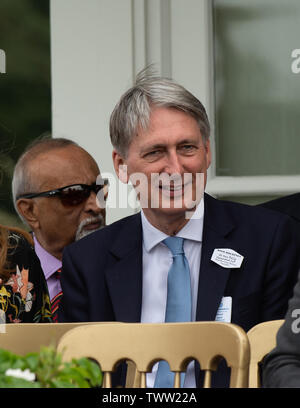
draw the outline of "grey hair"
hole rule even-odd
[[[171,79],[162,77],[155,75],[151,69],[146,68],[137,75],[134,86],[124,93],[115,107],[110,118],[110,137],[113,146],[118,153],[125,158],[127,157],[128,149],[134,136],[136,136],[139,128],[147,129],[149,124],[151,109],[152,106],[174,108],[185,112],[195,118],[197,122],[204,141],[208,140],[210,133],[210,124],[204,107],[200,101],[192,94],[182,86]]]
[[[53,150],[65,148],[71,146],[80,146],[75,142],[65,138],[52,138],[48,135],[36,139],[27,146],[27,147],[16,163],[14,170],[12,182],[12,196],[15,209],[22,221],[26,223],[26,221],[19,212],[16,204],[19,196],[27,193],[34,192],[38,189],[37,181],[31,171],[30,164],[38,155]]]

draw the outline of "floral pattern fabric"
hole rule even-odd
[[[33,248],[25,238],[15,233],[10,233],[9,238],[9,243],[12,248],[8,250],[8,257],[9,267],[15,271],[11,273],[10,279],[4,284],[0,286],[0,323],[27,323],[52,322],[52,318],[50,302],[46,281],[38,259]]]

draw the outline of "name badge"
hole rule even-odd
[[[240,268],[241,265],[243,261],[244,257],[235,251],[231,249],[225,248],[216,248],[213,253],[211,259],[212,261],[221,266],[225,268]]]
[[[222,297],[222,299],[216,315],[215,321],[230,323],[231,322],[232,304],[232,297],[230,296],[226,296],[228,297]]]

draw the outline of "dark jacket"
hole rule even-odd
[[[238,324],[246,331],[255,325],[264,321],[283,318],[296,281],[299,265],[300,245],[296,237],[294,224],[289,218],[279,213],[264,209],[215,199],[205,193],[204,204],[204,224],[196,321],[214,321],[222,296],[232,296],[232,323]],[[142,292],[142,236],[141,215],[137,214],[123,219],[67,247],[64,252],[62,277],[61,281],[64,295],[60,309],[60,320],[68,322],[75,321],[108,321],[139,322],[141,318]],[[215,248],[230,248],[245,257],[239,269],[226,269],[210,260]],[[222,378],[214,384],[222,387],[225,383]]]

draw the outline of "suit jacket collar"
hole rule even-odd
[[[232,244],[230,240],[230,234],[235,227],[235,224],[223,203],[205,194],[204,203],[205,206],[201,262],[198,291],[198,298],[196,316],[196,320],[205,321],[215,320],[216,314],[223,295],[224,293],[227,281],[230,275],[231,269],[222,267],[211,260],[212,252],[217,248],[232,248]]]
[[[110,250],[114,262],[106,271],[106,276],[115,314],[116,321],[139,322],[141,317],[142,293],[142,233],[141,216],[138,214],[128,218],[122,225]],[[196,320],[205,321],[214,320],[226,286],[231,270],[218,265],[210,259],[215,248],[229,248],[234,249],[229,234],[235,229],[235,225],[225,205],[205,193],[204,204],[204,219],[202,249],[196,316]]]
[[[124,221],[116,234],[116,238],[110,250],[111,253],[116,257],[120,259],[127,256],[131,252],[142,246],[142,233],[141,214],[139,213],[132,216],[130,216],[120,221]]]
[[[139,322],[141,317],[142,293],[142,230],[140,213],[128,218],[121,226],[120,230],[116,234],[116,238],[110,250],[112,261],[110,265],[106,270],[106,278],[112,301],[116,321],[131,322]]]

